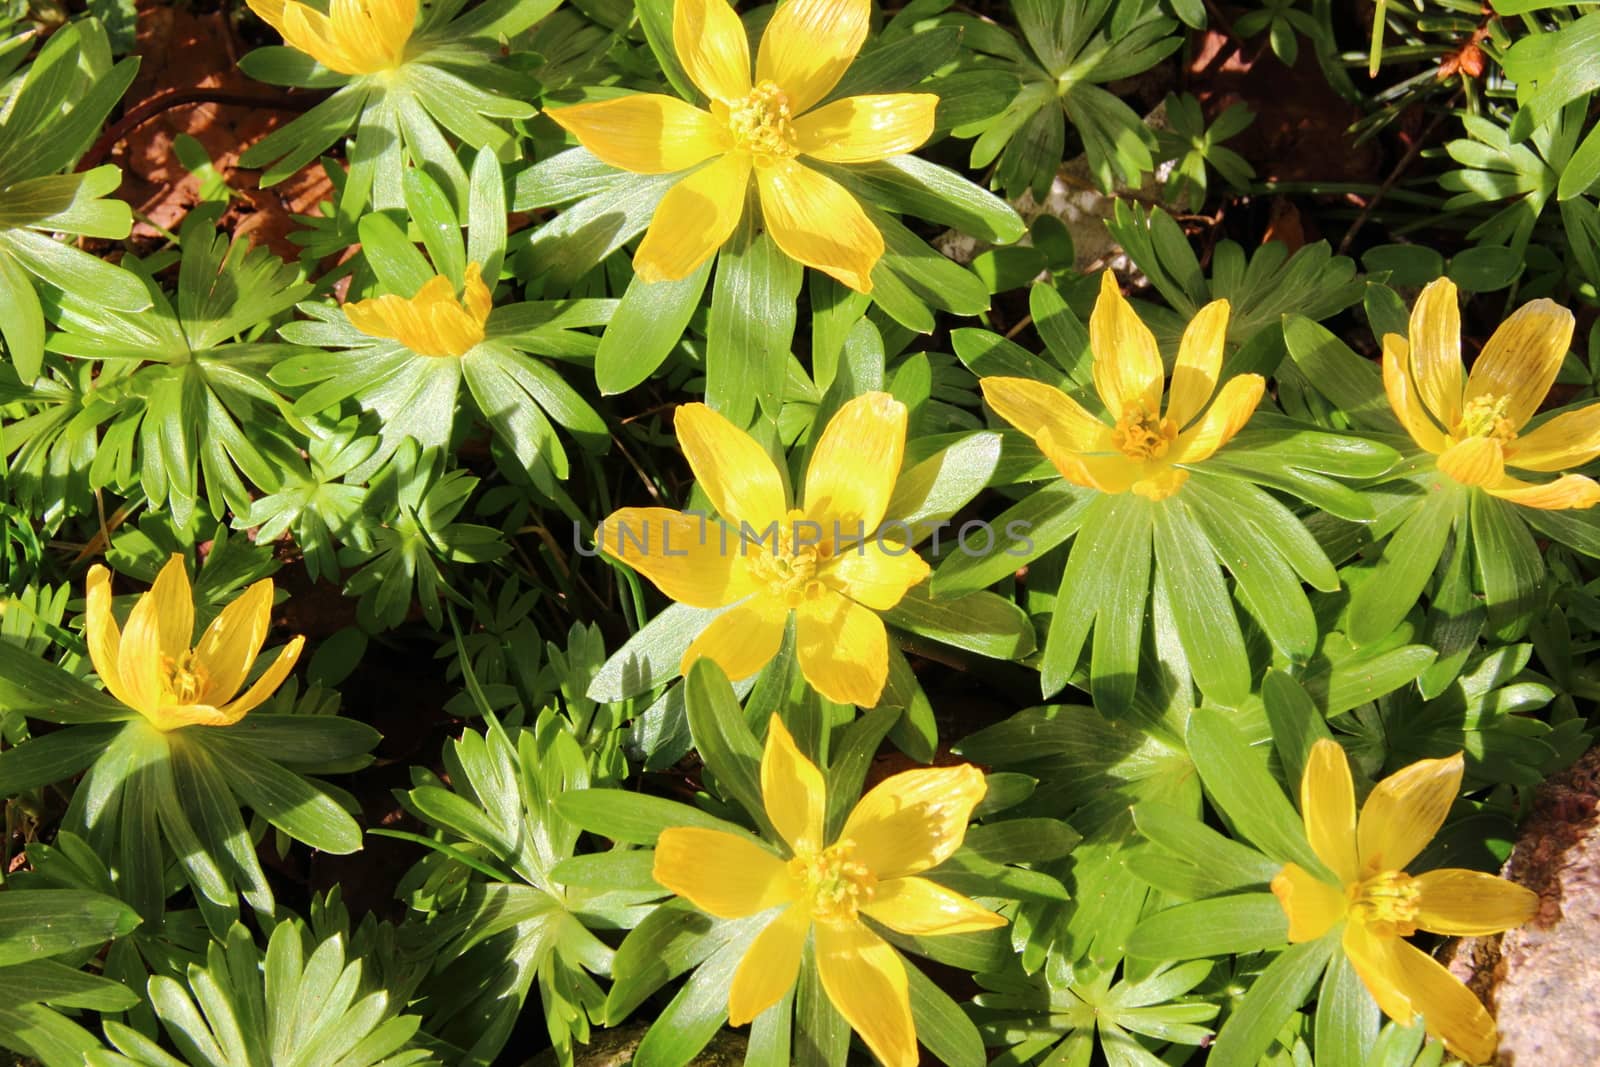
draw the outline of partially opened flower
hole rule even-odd
[[[728,0],[677,0],[674,10],[673,46],[691,81],[709,100],[708,111],[666,94],[637,94],[550,110],[546,113],[605,163],[638,174],[663,174],[697,168],[673,185],[660,203],[635,257],[635,269],[647,282],[685,278],[724,244],[743,216],[753,175],[766,230],[785,254],[862,292],[871,290],[870,272],[884,251],[883,237],[848,190],[801,159],[842,164],[863,164],[910,152],[932,135],[937,96],[906,93],[853,96],[817,106],[839,81],[866,39],[871,0],[785,0],[772,15],[758,48],[753,79],[746,31]]]
[[[272,695],[293,667],[304,645],[304,636],[295,636],[251,687],[240,693],[270,628],[273,584],[269,578],[257,581],[218,614],[196,644],[192,645],[195,617],[191,588],[182,555],[173,553],[148,592],[139,597],[122,630],[113,617],[109,570],[97,564],[88,573],[85,633],[92,663],[109,692],[163,732],[196,725],[223,726],[234,724]]]
[[[484,340],[486,322],[492,307],[492,295],[482,279],[480,264],[471,263],[466,267],[463,296],[457,300],[453,283],[445,275],[437,275],[422,286],[414,296],[408,298],[390,294],[345,304],[343,310],[352,325],[367,335],[397,341],[418,355],[438,357],[460,357]]]
[[[713,829],[674,827],[660,833],[652,873],[658,883],[716,917],[738,918],[770,911],[771,919],[753,941],[736,969],[728,995],[729,1022],[742,1026],[779,1001],[796,982],[807,937],[811,936],[818,973],[827,996],[876,1057],[891,1067],[910,1067],[919,1061],[905,966],[894,949],[862,920],[866,918],[898,932],[917,937],[978,931],[1004,925],[1005,918],[919,874],[948,859],[961,846],[972,811],[987,791],[983,774],[971,765],[912,770],[889,777],[860,799],[834,842],[825,843],[826,794],[822,772],[800,752],[777,715],[770,720],[760,768],[764,810],[791,854],[786,861],[749,839]]]
[[[676,601],[702,608],[728,607],[693,641],[682,659],[682,671],[702,656],[712,659],[733,680],[753,675],[778,653],[791,614],[796,622],[796,654],[803,675],[817,691],[832,700],[869,707],[877,704],[888,675],[888,637],[878,612],[891,608],[930,572],[926,563],[906,544],[880,530],[903,459],[907,408],[887,393],[875,392],[853,399],[840,408],[815,444],[805,482],[803,508],[788,508],[782,475],[760,444],[703,403],[679,406],[675,420],[679,443],[699,483],[727,526],[665,508],[622,508],[607,518],[596,533],[600,550],[638,570]]]
[[[1301,784],[1302,815],[1312,849],[1339,881],[1328,883],[1289,862],[1270,886],[1289,918],[1289,940],[1297,942],[1319,939],[1342,922],[1342,949],[1384,1013],[1404,1026],[1420,1013],[1428,1033],[1442,1040],[1450,1052],[1473,1063],[1486,1063],[1498,1047],[1495,1023],[1473,994],[1433,958],[1403,939],[1420,929],[1452,936],[1491,935],[1522,924],[1538,910],[1537,894],[1491,874],[1461,869],[1437,869],[1413,877],[1404,871],[1438,831],[1458,794],[1463,771],[1462,755],[1417,761],[1376,784],[1357,818],[1352,778],[1343,748],[1324,738],[1312,748]]]
[[[247,0],[251,10],[279,32],[286,44],[310,56],[326,68],[347,75],[367,75],[393,69],[402,65],[418,12],[417,0],[331,0],[327,14],[296,0]]]
[[[1089,323],[1095,387],[1114,424],[1102,421],[1061,390],[1030,378],[986,377],[980,383],[985,399],[995,412],[1029,436],[1068,482],[1110,494],[1130,492],[1159,501],[1179,491],[1189,476],[1187,468],[1210,457],[1239,431],[1252,415],[1264,391],[1264,378],[1255,374],[1238,374],[1217,390],[1230,306],[1219,299],[1202,308],[1185,330],[1163,411],[1164,368],[1154,337],[1122,295],[1112,271],[1103,273],[1101,291]]]
[[[1524,433],[1554,383],[1575,330],[1573,313],[1545,298],[1526,303],[1496,329],[1463,380],[1457,289],[1449,279],[1441,278],[1427,285],[1411,312],[1409,341],[1393,333],[1383,338],[1383,378],[1390,406],[1416,444],[1437,457],[1437,468],[1455,481],[1517,504],[1544,509],[1589,508],[1600,502],[1600,484],[1587,477],[1567,473],[1550,482],[1533,483],[1511,475],[1506,468],[1543,473],[1565,471],[1600,456],[1600,403],[1557,416]]]

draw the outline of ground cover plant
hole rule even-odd
[[[1510,1026],[1461,943],[1560,918],[1506,863],[1544,789],[1594,741],[1600,564],[1600,11],[1552,0],[778,0],[14,1],[0,21],[0,1054],[47,1067],[377,1067],[602,1063],[1370,1067],[1494,1063]]]

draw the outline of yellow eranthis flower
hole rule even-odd
[[[1420,929],[1456,937],[1494,934],[1525,923],[1539,907],[1537,894],[1491,874],[1459,869],[1439,869],[1412,876],[1403,871],[1437,833],[1458,793],[1463,772],[1462,755],[1417,761],[1376,784],[1357,818],[1352,778],[1343,748],[1324,738],[1312,748],[1301,784],[1301,807],[1307,835],[1315,853],[1339,881],[1328,884],[1290,862],[1270,886],[1289,918],[1289,940],[1297,942],[1319,939],[1342,922],[1342,946],[1353,967],[1386,1015],[1405,1026],[1419,1013],[1428,1033],[1441,1040],[1452,1054],[1474,1063],[1485,1063],[1494,1055],[1498,1040],[1493,1020],[1472,993],[1435,960],[1403,939]]]
[[[1567,473],[1549,483],[1531,483],[1508,474],[1507,467],[1546,473],[1571,469],[1600,456],[1600,403],[1554,417],[1526,434],[1522,432],[1549,392],[1568,350],[1574,328],[1573,313],[1545,298],[1526,303],[1495,330],[1463,381],[1458,300],[1455,284],[1443,277],[1426,286],[1410,316],[1410,341],[1392,333],[1383,338],[1383,379],[1390,406],[1415,443],[1437,457],[1437,468],[1455,481],[1518,504],[1543,509],[1589,508],[1600,502],[1600,484],[1587,477]]]
[[[371,336],[395,340],[419,355],[438,357],[457,357],[465,354],[484,339],[486,322],[492,307],[491,292],[481,277],[480,264],[470,263],[466,268],[463,296],[457,300],[454,286],[448,277],[439,274],[427,282],[410,298],[386,295],[345,304],[344,313],[355,328]]]
[[[85,632],[92,665],[110,693],[163,732],[191,726],[226,726],[237,722],[272,695],[293,667],[304,645],[303,635],[294,637],[265,672],[242,694],[238,694],[268,634],[274,586],[270,578],[257,581],[219,614],[192,647],[195,616],[191,587],[181,554],[173,554],[149,590],[138,599],[121,631],[113,617],[109,570],[97,564],[88,573]]]
[[[699,167],[672,186],[659,205],[634,260],[635,271],[647,282],[682,279],[723,246],[743,216],[753,174],[766,230],[785,254],[862,292],[871,291],[870,273],[884,251],[883,237],[852,195],[834,180],[801,162],[803,157],[838,164],[869,163],[910,152],[932,136],[937,96],[905,93],[855,96],[815,107],[834,88],[862,46],[868,31],[870,0],[785,0],[773,14],[761,39],[752,79],[747,34],[728,0],[676,0],[673,29],[675,50],[692,83],[709,99],[709,111],[662,94],[638,94],[550,110],[546,113],[605,163],[638,174],[663,174]]]
[[[331,0],[327,14],[295,0],[248,0],[249,8],[280,33],[286,44],[309,56],[328,69],[348,75],[369,75],[401,67],[418,13],[417,0]]]
[[[779,1001],[796,981],[807,934],[812,933],[817,970],[828,998],[878,1059],[891,1067],[911,1067],[919,1062],[905,967],[893,948],[861,920],[863,916],[906,935],[924,936],[978,931],[1004,925],[1006,919],[918,874],[948,859],[961,846],[972,810],[987,792],[983,774],[971,765],[912,770],[889,777],[860,798],[835,842],[824,844],[826,797],[822,772],[799,751],[778,716],[772,716],[761,762],[761,786],[766,813],[791,854],[787,862],[749,839],[716,830],[680,827],[663,830],[656,847],[652,877],[660,884],[715,917],[739,918],[778,908],[747,950],[733,977],[728,996],[729,1024],[742,1026]]]
[[[1094,383],[1114,426],[1097,418],[1066,393],[1048,384],[1024,378],[990,377],[980,380],[984,397],[995,412],[1029,436],[1067,481],[1108,494],[1131,492],[1156,501],[1177,493],[1189,476],[1186,467],[1202,462],[1228,442],[1251,417],[1264,391],[1264,378],[1255,374],[1238,374],[1217,390],[1230,307],[1224,299],[1204,306],[1184,331],[1164,411],[1161,407],[1165,374],[1154,337],[1122,295],[1111,270],[1102,274],[1101,291],[1089,323]]]
[[[803,508],[788,509],[782,476],[757,441],[702,403],[679,406],[675,421],[679,443],[699,483],[727,525],[664,508],[622,508],[608,517],[597,532],[599,549],[639,571],[676,601],[702,608],[728,607],[693,641],[682,659],[682,671],[704,655],[735,680],[755,674],[778,653],[791,613],[796,620],[796,653],[803,676],[830,700],[870,707],[877,704],[888,674],[888,637],[878,612],[891,608],[930,572],[926,563],[907,546],[878,534],[903,460],[907,408],[887,393],[875,392],[853,399],[840,408],[815,444],[806,478]]]

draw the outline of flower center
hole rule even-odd
[[[1467,401],[1457,431],[1457,436],[1461,438],[1474,437],[1485,437],[1504,442],[1510,442],[1516,438],[1515,428],[1506,414],[1509,407],[1510,396],[1495,394],[1483,394]]]
[[[758,164],[769,164],[775,160],[793,158],[797,152],[788,95],[770,80],[762,80],[742,101],[730,107],[727,120],[736,147],[751,154]]]
[[[873,900],[877,879],[867,867],[851,858],[856,844],[848,839],[842,839],[834,845],[821,850],[801,848],[789,862],[788,870],[799,896],[808,908],[814,920],[832,923],[855,921],[859,908]]]
[[[1363,923],[1377,928],[1378,932],[1396,936],[1408,936],[1415,932],[1420,894],[1414,879],[1403,871],[1392,870],[1382,872],[1360,882],[1352,884],[1348,891],[1352,913]]]
[[[163,686],[172,703],[186,705],[198,703],[207,686],[208,674],[196,660],[192,650],[183,653],[175,659],[168,656],[162,656],[161,663]]]
[[[1146,410],[1142,403],[1133,403],[1125,407],[1113,431],[1113,444],[1129,458],[1140,460],[1158,459],[1165,455],[1179,432],[1173,419],[1161,417]]]
[[[759,531],[761,537],[754,546],[745,545],[746,551],[751,551],[749,566],[753,576],[766,586],[769,594],[780,598],[792,609],[826,590],[818,576],[819,568],[831,556],[824,545],[797,540],[801,534],[812,531],[812,525],[801,521],[802,512],[796,509],[790,511],[777,530]]]

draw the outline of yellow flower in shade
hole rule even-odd
[[[475,347],[485,336],[485,324],[492,308],[492,298],[488,286],[482,281],[480,264],[470,263],[466,269],[463,295],[458,301],[452,281],[441,274],[427,282],[410,298],[386,295],[345,304],[344,313],[355,328],[371,336],[395,340],[419,355],[435,357],[459,357]]]
[[[1264,378],[1255,374],[1238,374],[1217,390],[1230,308],[1226,300],[1216,300],[1200,310],[1184,332],[1163,413],[1161,406],[1165,373],[1155,339],[1123,297],[1112,272],[1106,270],[1089,326],[1095,387],[1114,425],[1106,424],[1058,388],[1028,378],[986,377],[980,383],[986,401],[1000,416],[1029,436],[1068,482],[1105,493],[1132,492],[1149,499],[1160,500],[1177,493],[1189,476],[1186,468],[1207,459],[1231,439],[1252,415],[1264,391]]]
[[[1584,464],[1600,455],[1600,403],[1557,416],[1526,433],[1521,433],[1547,395],[1566,355],[1574,329],[1573,313],[1545,298],[1526,303],[1495,330],[1463,381],[1458,300],[1455,284],[1444,277],[1426,286],[1410,316],[1410,341],[1392,333],[1383,338],[1383,379],[1390,406],[1416,444],[1437,457],[1437,469],[1456,481],[1517,504],[1544,509],[1589,508],[1600,502],[1600,484],[1587,477],[1567,473],[1548,483],[1531,483],[1508,474],[1507,466],[1534,472],[1557,472]]]
[[[195,615],[191,588],[182,556],[174,553],[158,575],[150,590],[139,598],[120,632],[113,615],[109,571],[97,564],[88,573],[85,633],[92,664],[110,693],[163,732],[196,725],[223,726],[234,724],[272,695],[294,666],[305,642],[303,636],[294,637],[265,672],[242,695],[238,694],[268,634],[274,586],[270,578],[257,581],[219,614],[192,648]]]
[[[747,34],[728,0],[676,0],[673,29],[675,50],[692,83],[709,99],[709,111],[661,94],[638,94],[550,110],[546,113],[605,163],[638,174],[664,174],[700,167],[672,186],[659,205],[634,260],[635,271],[648,282],[685,278],[723,245],[743,217],[750,178],[754,176],[766,230],[785,254],[862,292],[871,291],[870,273],[884,250],[883,237],[852,195],[835,181],[802,162],[802,157],[838,164],[867,163],[910,152],[932,136],[937,96],[905,93],[854,96],[815,106],[834,88],[863,44],[868,30],[871,0],[788,0],[777,7],[761,39],[752,80]]]
[[[710,829],[679,827],[662,831],[655,852],[653,876],[658,883],[715,917],[740,918],[773,909],[772,918],[752,942],[734,974],[728,997],[729,1023],[743,1025],[780,1000],[796,980],[807,935],[811,932],[818,973],[827,996],[877,1058],[891,1067],[911,1067],[919,1062],[905,967],[893,948],[862,921],[862,916],[906,935],[924,936],[978,931],[1004,925],[1006,919],[918,874],[948,859],[961,846],[972,810],[987,792],[983,774],[971,765],[912,770],[889,777],[860,799],[834,843],[824,846],[825,790],[821,771],[799,751],[778,716],[771,717],[760,769],[764,809],[792,856],[785,861],[749,839]]]
[[[346,75],[368,75],[402,66],[418,12],[417,0],[330,0],[328,15],[296,0],[248,0],[249,7],[283,37],[285,43],[313,58],[324,67]]]
[[[693,641],[682,659],[682,671],[703,655],[717,663],[731,679],[754,675],[778,653],[791,613],[796,620],[796,654],[803,675],[817,691],[832,700],[869,707],[878,703],[888,672],[888,633],[876,612],[891,608],[930,572],[926,563],[905,545],[880,531],[904,454],[907,410],[888,394],[875,391],[843,404],[816,442],[805,481],[803,508],[788,509],[782,476],[762,446],[723,417],[703,404],[680,405],[674,419],[679,443],[699,483],[726,524],[663,508],[622,508],[607,518],[596,533],[600,550],[640,571],[672,599],[700,608],[728,607]]]
[[[1485,1063],[1495,1052],[1498,1038],[1493,1020],[1471,992],[1435,960],[1403,939],[1420,929],[1452,936],[1490,935],[1522,924],[1536,912],[1539,898],[1529,890],[1490,874],[1460,869],[1439,869],[1412,876],[1403,871],[1438,831],[1458,793],[1463,771],[1462,755],[1417,761],[1376,784],[1357,818],[1352,779],[1344,750],[1327,738],[1313,746],[1301,783],[1301,807],[1307,835],[1317,856],[1339,880],[1335,885],[1325,882],[1290,862],[1270,885],[1289,919],[1290,941],[1316,940],[1342,922],[1342,946],[1355,970],[1387,1016],[1406,1026],[1420,1013],[1428,1033],[1443,1041],[1450,1053],[1474,1063]]]

